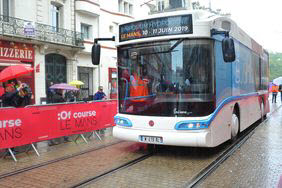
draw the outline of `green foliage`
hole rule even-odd
[[[269,54],[270,68],[270,76],[269,80],[271,81],[276,78],[282,76],[282,53],[271,53]]]

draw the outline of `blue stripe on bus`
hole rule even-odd
[[[256,92],[256,93],[245,94],[238,96],[233,96],[229,97],[222,101],[218,107],[216,109],[211,115],[208,119],[204,120],[188,120],[179,122],[175,125],[175,129],[178,130],[189,130],[202,129],[201,127],[199,128],[181,128],[179,127],[183,124],[196,123],[205,124],[206,126],[206,128],[208,128],[213,120],[214,120],[217,115],[224,106],[234,101],[237,101],[246,98],[260,95]]]

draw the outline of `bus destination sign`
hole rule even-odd
[[[192,16],[190,13],[189,15],[171,16],[138,21],[126,24],[120,25],[119,32],[119,41],[122,42],[131,40],[136,39],[144,38],[161,36],[168,35],[189,34],[193,34],[192,20]]]

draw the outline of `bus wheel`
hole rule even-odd
[[[261,109],[261,122],[263,122],[264,118],[265,120],[264,115],[264,105],[262,101],[261,103],[261,107],[260,105]]]
[[[231,141],[235,141],[237,138],[239,130],[239,119],[236,113],[233,112],[232,116],[231,127]]]

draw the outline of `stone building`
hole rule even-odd
[[[92,95],[97,89],[99,85],[104,86],[105,93],[113,98],[116,96],[116,50],[114,42],[101,42],[102,47],[101,52],[101,62],[100,66],[94,66],[91,62],[91,49],[94,38],[103,37],[111,37],[117,35],[118,24],[124,22],[129,21],[134,19],[134,10],[138,4],[134,3],[135,0],[24,0],[0,0],[0,71],[8,66],[21,64],[34,68],[34,72],[20,79],[30,85],[33,91],[35,98],[34,103],[39,104],[46,99],[46,92],[51,82],[56,83],[67,83],[73,80],[80,80],[85,83],[81,88],[81,98],[87,98]]]

